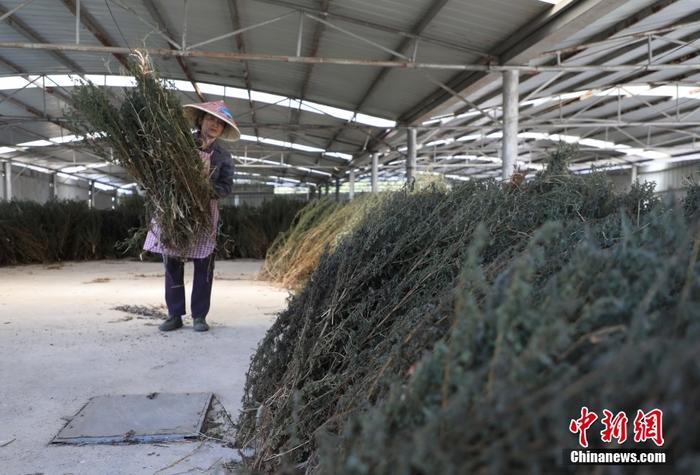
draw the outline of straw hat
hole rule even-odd
[[[203,103],[183,104],[183,114],[188,121],[193,127],[197,125],[197,121],[200,111],[210,114],[225,122],[228,126],[224,130],[220,137],[222,140],[235,141],[240,138],[240,132],[234,120],[230,109],[222,100]]]

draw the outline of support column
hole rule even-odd
[[[94,181],[91,180],[89,183],[88,200],[88,204],[90,209],[93,209],[95,204],[94,195],[95,192]]]
[[[325,184],[325,195],[328,196],[329,194],[329,184],[327,181]]]
[[[502,177],[503,181],[509,180],[514,171],[515,166],[518,153],[518,103],[519,99],[518,94],[518,87],[519,79],[517,70],[508,70],[503,72],[503,82],[502,87],[503,95],[503,120]]]
[[[50,192],[49,196],[50,200],[56,200],[58,195],[57,190],[57,173],[52,173],[50,176],[50,180],[49,184]]]
[[[631,168],[631,184],[634,185],[638,180],[638,166],[634,165]]]
[[[340,181],[338,177],[336,177],[335,180],[335,200],[336,202],[340,202]]]
[[[349,201],[352,201],[354,198],[354,194],[355,176],[355,172],[354,170],[350,170],[349,175]]]
[[[375,196],[378,192],[378,164],[379,154],[375,152],[372,156],[371,179],[371,191]]]
[[[6,201],[10,201],[12,198],[12,169],[10,161],[4,161],[4,173],[5,177],[4,184],[4,196],[3,196]]]
[[[417,143],[417,132],[415,128],[409,128],[407,131],[407,155],[408,153],[406,164],[406,182],[410,187],[415,177],[417,150],[416,141]]]

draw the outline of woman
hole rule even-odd
[[[219,140],[237,141],[241,136],[229,109],[223,101],[183,105],[185,116],[192,126],[197,128],[196,136],[200,157],[203,161],[211,182],[214,196],[210,203],[212,216],[212,228],[198,237],[186,256],[178,257],[160,243],[160,230],[157,225],[151,225],[144,246],[144,250],[162,254],[165,267],[165,297],[169,316],[167,320],[158,327],[162,331],[171,331],[183,327],[182,317],[186,312],[186,306],[184,282],[184,259],[191,259],[194,263],[193,285],[191,299],[191,312],[194,330],[201,332],[210,329],[205,320],[210,308],[211,292],[213,282],[217,224],[219,217],[218,200],[230,195],[233,184],[233,162],[230,154],[220,145]]]

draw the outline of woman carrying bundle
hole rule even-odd
[[[218,200],[230,195],[233,184],[233,162],[230,154],[221,145],[219,140],[236,141],[241,137],[229,108],[222,100],[204,103],[183,105],[184,115],[193,127],[197,129],[195,138],[199,148],[199,154],[210,180],[213,193],[210,203],[211,213],[211,228],[197,236],[194,243],[184,256],[171,251],[161,244],[160,228],[152,222],[144,244],[144,250],[162,254],[165,267],[165,296],[169,317],[159,328],[162,331],[176,330],[183,326],[182,317],[186,312],[186,306],[184,282],[184,262],[190,258],[194,264],[194,272],[191,299],[191,311],[194,331],[206,331],[210,328],[206,322],[206,317],[209,312],[213,279],[217,224],[219,219]]]

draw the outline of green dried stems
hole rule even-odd
[[[697,391],[700,374],[696,340],[700,332],[700,278],[698,217],[671,203],[661,203],[650,185],[637,185],[628,193],[616,195],[603,174],[571,175],[563,168],[553,168],[518,186],[487,181],[467,183],[448,192],[428,188],[415,193],[392,193],[321,259],[308,280],[271,327],[250,363],[239,426],[238,444],[255,449],[247,467],[260,472],[352,474],[511,473],[551,473],[564,447],[575,447],[576,437],[567,432],[569,419],[577,416],[581,406],[631,411],[658,406],[668,411],[668,425],[679,428],[669,439],[675,459],[668,472],[689,473],[699,468]]]
[[[211,229],[210,202],[212,191],[189,126],[183,115],[181,104],[174,92],[166,88],[145,56],[137,53],[136,60],[130,63],[129,71],[136,79],[136,88],[126,88],[121,96],[90,83],[76,87],[72,95],[76,127],[87,139],[89,146],[102,157],[125,168],[146,194],[146,211],[160,226],[162,243],[177,254],[185,254],[198,235]]]

